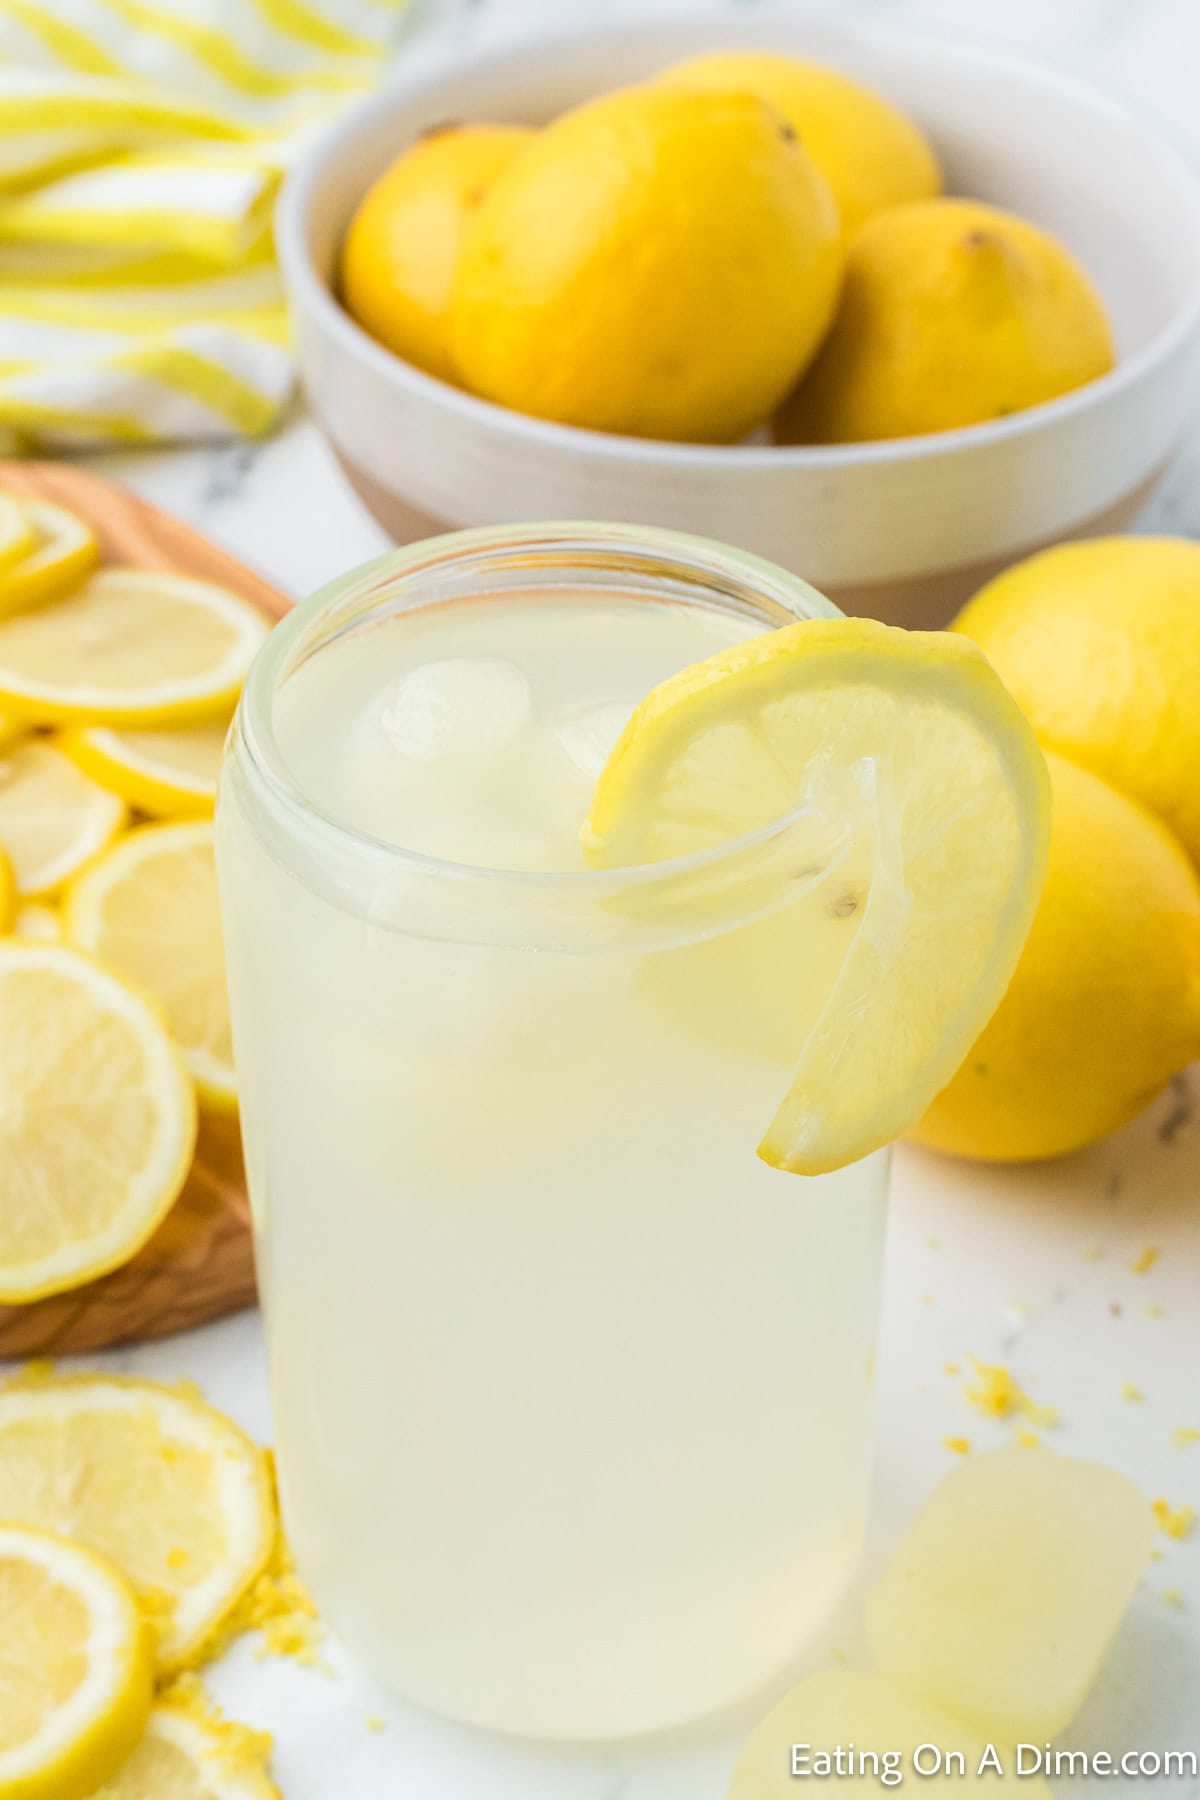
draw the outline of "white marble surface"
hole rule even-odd
[[[1200,1506],[1200,1448],[1172,1449],[1171,1428],[1200,1425],[1200,1126],[1183,1083],[1131,1129],[1091,1152],[1046,1169],[980,1172],[903,1151],[898,1158],[879,1371],[877,1478],[871,1560],[877,1561],[909,1512],[951,1461],[942,1437],[966,1432],[978,1448],[1005,1440],[1007,1429],[974,1415],[944,1365],[972,1354],[1009,1363],[1037,1396],[1062,1408],[1058,1447],[1123,1467],[1150,1494]],[[737,1740],[736,1729],[673,1747],[575,1755],[504,1743],[450,1727],[376,1692],[334,1654],[334,1678],[256,1660],[245,1641],[209,1673],[213,1690],[234,1714],[277,1734],[276,1771],[288,1800],[721,1800]],[[282,435],[262,447],[105,456],[96,464],[203,528],[297,596],[386,546],[347,488],[300,410]],[[1200,7],[1192,0],[846,0],[823,10],[890,18],[1027,47],[1129,96],[1200,153],[1195,74],[1200,67]],[[1115,1749],[1200,1746],[1200,1538],[1179,1545],[1162,1538],[1163,1560],[1154,1564],[1071,1741]],[[109,1364],[164,1376],[190,1375],[264,1442],[271,1438],[266,1374],[258,1320],[249,1314],[182,1339],[108,1358]],[[649,0],[432,0],[418,11],[405,54],[416,56],[590,14],[646,16]],[[1146,516],[1145,528],[1200,533],[1200,434],[1185,450]],[[857,1653],[853,1601],[828,1639]],[[1147,1243],[1162,1251],[1156,1267],[1139,1276],[1129,1266]],[[739,14],[770,11],[770,0],[726,0]],[[1127,1380],[1145,1392],[1142,1405],[1121,1400]],[[660,12],[694,12],[685,0],[664,0]],[[1180,1590],[1182,1609],[1163,1601],[1163,1589]],[[383,1732],[367,1731],[368,1714],[385,1720]]]

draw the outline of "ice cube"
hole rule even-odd
[[[810,1677],[791,1690],[753,1731],[738,1757],[728,1792],[728,1800],[795,1800],[807,1777],[817,1777],[822,1790],[846,1800],[868,1795],[875,1798],[916,1778],[922,1796],[961,1793],[964,1786],[990,1782],[992,1794],[1000,1794],[1016,1769],[1015,1752],[996,1742],[992,1751],[1005,1778],[988,1759],[990,1738],[944,1709],[907,1693],[880,1676],[833,1669]],[[1032,1773],[1019,1783],[1024,1800],[1050,1800],[1050,1790],[1040,1776]],[[821,1776],[834,1776],[827,1788]]]
[[[629,704],[615,701],[597,701],[565,708],[547,721],[562,748],[576,768],[593,781],[598,778],[616,742],[628,721],[632,710]]]
[[[415,761],[429,764],[446,757],[486,757],[501,751],[515,739],[531,718],[532,700],[529,682],[517,665],[501,659],[462,657],[426,662],[402,676],[386,689],[379,716],[380,728],[396,750]]]
[[[875,1664],[887,1676],[1005,1741],[1041,1742],[1057,1734],[1077,1712],[1147,1562],[1152,1536],[1151,1510],[1133,1483],[1116,1471],[1040,1449],[1012,1448],[968,1459],[945,1476],[916,1518],[867,1604],[867,1634]]]

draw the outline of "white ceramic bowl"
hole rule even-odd
[[[940,38],[803,20],[750,22],[726,19],[575,32],[452,60],[399,77],[324,135],[286,187],[277,228],[310,400],[348,474],[376,516],[401,540],[451,526],[566,517],[641,522],[711,535],[780,562],[851,607],[914,623],[939,620],[992,570],[1047,541],[1127,524],[1171,455],[1193,411],[1200,372],[1200,189],[1176,151],[1118,105],[1057,72]],[[763,45],[828,61],[886,93],[932,135],[953,190],[1015,209],[1059,235],[1088,270],[1111,311],[1120,353],[1115,372],[1056,401],[997,422],[911,440],[833,447],[693,446],[615,437],[547,423],[487,403],[417,371],[372,341],[341,308],[331,286],[346,220],[368,183],[424,126],[447,119],[544,121],[588,96],[641,79],[684,56],[734,43]]]

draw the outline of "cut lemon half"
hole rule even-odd
[[[20,1303],[72,1288],[128,1261],[154,1231],[179,1193],[191,1162],[196,1132],[195,1095],[185,1067],[152,1005],[88,957],[67,948],[8,937],[0,946],[0,1194],[0,1303]]]
[[[0,1516],[67,1534],[111,1559],[123,1572],[158,1624],[158,1668],[178,1668],[202,1645],[268,1561],[278,1524],[266,1459],[242,1432],[190,1390],[119,1377],[40,1377],[18,1378],[0,1391]]]
[[[0,492],[0,575],[38,548],[38,534],[27,505],[15,496]]]
[[[142,1740],[121,1770],[105,1784],[102,1800],[282,1800],[278,1789],[266,1771],[271,1741],[266,1735],[223,1719],[183,1682],[168,1691],[151,1712]]]
[[[125,803],[85,775],[70,758],[42,737],[27,737],[0,755],[0,842],[12,862],[21,898],[47,898],[113,839],[126,819]]]
[[[237,1102],[211,822],[198,821],[145,826],[135,829],[90,864],[68,891],[64,908],[65,936],[158,1000],[205,1103],[230,1110]]]
[[[792,1065],[792,1082],[758,1149],[765,1162],[806,1175],[837,1169],[892,1141],[917,1119],[951,1077],[1001,998],[1032,922],[1044,872],[1050,812],[1046,767],[1027,722],[982,655],[950,634],[906,632],[864,619],[819,619],[768,632],[681,672],[652,691],[635,711],[598,781],[583,847],[592,865],[611,868],[658,862],[778,828],[793,886],[780,874],[769,906],[764,885],[755,891],[760,920],[731,935],[724,961],[753,1020],[769,1015],[770,1052]],[[844,819],[843,848],[829,855],[831,813]]]
[[[85,521],[66,509],[45,501],[20,500],[10,496],[0,496],[0,502],[17,509],[26,527],[24,539],[14,535],[8,539],[10,545],[24,540],[25,548],[5,561],[3,547],[3,522],[0,518],[0,618],[39,607],[82,583],[99,562],[99,546],[95,535]]]
[[[137,1743],[151,1709],[154,1674],[153,1631],[121,1573],[90,1550],[40,1530],[0,1525],[0,1793],[8,1800],[82,1800],[119,1769]]]
[[[268,628],[262,613],[234,594],[214,585],[164,572],[110,567],[92,576],[72,593],[38,610],[0,621],[0,710],[35,721],[167,727],[229,715],[250,663]]]
[[[214,810],[219,772],[229,720],[223,718],[173,730],[145,730],[86,727],[64,733],[60,741],[64,751],[91,778],[141,811],[161,817],[211,817]]]

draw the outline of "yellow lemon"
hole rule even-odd
[[[93,860],[68,889],[64,910],[65,933],[70,942],[90,952],[139,991],[154,996],[194,1078],[201,1102],[227,1111],[236,1109],[236,1088],[211,822],[181,821],[140,826]]]
[[[143,1737],[127,1761],[91,1800],[220,1800],[283,1800],[267,1769],[272,1742],[266,1734],[224,1719],[212,1706],[195,1676],[185,1676],[167,1690],[151,1711]]]
[[[347,309],[373,337],[407,361],[448,381],[456,378],[447,343],[450,299],[464,223],[500,172],[534,133],[530,128],[514,125],[447,127],[427,133],[401,155],[377,178],[357,207],[347,232],[342,255],[342,286]]]
[[[1053,814],[1047,878],[1032,930],[1004,999],[950,1083],[913,1133],[918,1142],[943,1151],[998,1160],[1038,1159],[1079,1148],[1125,1123],[1200,1051],[1200,880],[1177,840],[1157,819],[1092,775],[1050,754]]]
[[[197,1128],[195,1096],[185,1068],[151,1005],[91,959],[53,942],[11,937],[0,940],[0,1005],[6,1028],[0,1040],[0,1173],[5,1201],[0,1211],[0,1303],[16,1305],[75,1288],[129,1261],[155,1231],[182,1189],[192,1158]],[[0,1519],[15,1516],[0,1478]]]
[[[0,935],[20,931],[20,921],[22,909],[19,903],[16,874],[10,857],[4,849],[0,847]]]
[[[83,1800],[118,1769],[137,1742],[149,1715],[153,1691],[154,1633],[121,1573],[92,1551],[44,1531],[3,1524],[0,1529],[0,1788],[6,1800]]]
[[[1168,823],[1200,864],[1200,545],[1183,539],[1124,537],[1067,544],[1029,558],[984,587],[953,624],[979,644],[1032,721],[1040,740],[1141,802]]]
[[[25,1375],[0,1388],[0,1517],[58,1532],[101,1553],[121,1569],[156,1622],[158,1672],[174,1671],[197,1655],[266,1564],[275,1541],[277,1518],[267,1459],[227,1417],[208,1407],[194,1389],[106,1375],[59,1377]]]
[[[31,736],[0,755],[0,842],[14,873],[18,895],[23,899],[47,899],[56,895],[64,883],[111,842],[127,818],[126,804],[93,781],[46,738]]]
[[[148,730],[87,727],[64,732],[58,740],[61,750],[96,783],[146,813],[156,817],[209,817],[214,812],[218,777],[229,721],[222,718],[173,729]]]
[[[757,94],[787,119],[832,191],[846,234],[851,234],[870,217],[887,208],[938,194],[942,179],[934,151],[917,126],[882,96],[834,69],[777,53],[748,50],[711,53],[671,67],[662,78],[667,83],[699,90],[743,91]]]
[[[995,420],[1053,399],[1107,372],[1114,362],[1106,311],[1082,269],[1054,237],[1009,213],[968,200],[932,199],[892,209],[865,225],[849,245],[844,296],[834,327],[815,363],[780,415],[776,433],[787,442],[853,442],[914,436]]]
[[[807,1175],[842,1167],[895,1138],[923,1113],[1002,996],[1033,917],[1046,852],[1048,797],[1043,761],[1029,726],[981,655],[960,656],[949,633],[905,632],[867,619],[813,619],[751,639],[668,678],[639,704],[600,775],[583,844],[594,866],[620,868],[694,853],[793,817],[794,824],[762,838],[765,854],[747,864],[741,897],[761,917],[732,944],[721,1030],[732,1037],[748,1012],[763,1043],[772,1035],[792,1066],[792,1081],[758,1149],[769,1165]],[[762,998],[770,995],[780,1014],[772,1030]]]
[[[108,566],[70,593],[32,611],[0,620],[0,714],[34,721],[154,729],[229,717],[252,658],[268,632],[266,619],[257,609],[227,589],[162,570]]]
[[[466,228],[451,317],[453,354],[465,383],[490,400],[541,417],[591,429],[655,438],[719,442],[735,439],[773,411],[807,363],[831,321],[841,277],[842,253],[837,212],[827,185],[776,112],[753,95],[707,94],[656,86],[619,91],[566,114],[536,137],[497,179]]]
[[[37,548],[39,535],[27,505],[19,497],[0,491],[0,573],[27,557]]]
[[[25,611],[72,590],[90,573],[99,561],[99,543],[89,523],[66,509],[45,501],[22,500],[3,494],[4,528],[0,541],[0,617]],[[8,511],[14,508],[26,527],[19,537],[14,534]]]

